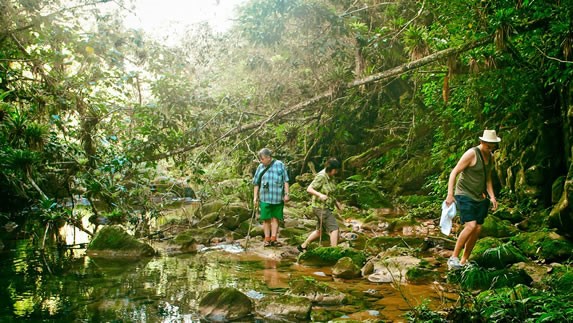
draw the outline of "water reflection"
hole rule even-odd
[[[29,247],[27,241],[19,241],[0,257],[0,271],[5,282],[0,288],[0,322],[11,322],[16,320],[78,322],[114,321],[143,322],[198,322],[198,302],[205,293],[219,287],[235,287],[254,298],[263,298],[269,295],[282,295],[288,288],[288,280],[304,276],[312,277],[352,296],[351,303],[336,310],[348,310],[348,314],[372,315],[375,311],[386,319],[404,319],[400,316],[410,308],[411,304],[417,305],[427,298],[432,298],[439,304],[443,301],[430,285],[401,285],[400,290],[389,284],[376,284],[363,279],[349,281],[332,279],[330,268],[305,267],[292,262],[257,258],[252,255],[225,252],[223,248],[210,249],[195,255],[164,256],[134,260],[91,258],[83,255],[84,250],[50,251],[40,252]]]

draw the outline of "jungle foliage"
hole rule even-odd
[[[477,143],[477,137],[484,128],[496,129],[504,141],[496,155],[496,168],[502,197],[531,209],[547,209],[569,196],[571,157],[571,96],[573,27],[571,1],[410,1],[250,0],[240,6],[235,26],[226,33],[216,33],[206,25],[192,26],[177,45],[165,44],[139,30],[127,29],[121,21],[129,12],[130,1],[27,1],[1,0],[0,37],[0,147],[2,170],[0,185],[3,212],[11,212],[33,204],[38,212],[26,215],[36,221],[56,224],[65,221],[82,227],[74,208],[79,196],[87,199],[95,216],[119,218],[137,225],[157,214],[159,206],[151,201],[153,179],[163,175],[185,180],[200,191],[204,200],[214,197],[209,187],[223,179],[249,177],[256,150],[267,145],[287,164],[293,178],[319,166],[326,157],[336,156],[345,161],[345,176],[355,175],[389,195],[432,195],[439,199],[445,195],[447,175],[463,151]],[[567,204],[560,203],[560,222],[572,217]]]

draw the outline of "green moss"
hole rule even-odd
[[[533,257],[537,259],[543,259],[549,262],[558,261],[562,261],[571,258],[573,255],[573,243],[567,240],[555,233],[544,231],[521,233],[511,238],[511,239],[526,256]]]
[[[481,266],[487,268],[494,268],[501,269],[518,262],[527,261],[528,259],[524,256],[520,250],[515,247],[512,243],[505,243],[505,244],[484,250],[483,252],[477,255],[473,259]]]
[[[424,243],[424,238],[418,237],[394,237],[380,236],[368,240],[364,248],[365,252],[372,254],[377,254],[385,250],[395,247],[417,248],[421,248]]]
[[[406,278],[410,283],[421,284],[425,283],[429,283],[439,278],[439,273],[433,270],[425,268],[419,266],[409,269],[406,274]]]
[[[502,237],[509,237],[517,234],[518,230],[510,221],[506,220],[502,220],[494,215],[486,217],[486,218],[484,223],[482,229],[480,236],[484,237],[488,236],[501,238]]]
[[[98,231],[98,232],[90,243],[88,248],[92,250],[105,250],[109,249],[116,250],[128,250],[137,249],[141,248],[144,244],[133,237],[120,228],[115,226],[107,226]]]
[[[307,264],[316,264],[333,265],[340,259],[344,257],[350,257],[354,263],[361,266],[366,262],[366,255],[362,252],[354,249],[341,247],[318,247],[301,254],[299,257],[299,262],[303,262]]]
[[[573,268],[570,266],[557,266],[553,271],[549,277],[545,278],[545,283],[554,289],[561,293],[568,294],[573,294]]]
[[[368,181],[347,181],[349,180],[341,182],[338,186],[340,191],[339,198],[350,205],[359,207],[364,209],[369,208],[376,208],[391,207],[391,204],[389,200],[376,185],[374,182]]]

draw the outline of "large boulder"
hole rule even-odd
[[[361,276],[360,266],[363,264],[358,265],[353,262],[352,258],[348,257],[343,257],[337,261],[337,263],[333,266],[332,271],[333,276],[337,278],[348,279],[356,278]]]
[[[569,259],[573,256],[573,243],[558,234],[554,232],[540,231],[533,232],[521,233],[511,238],[511,239],[516,245],[526,256],[541,260],[545,260],[547,262],[557,262]]]
[[[199,302],[199,312],[202,318],[210,322],[228,322],[243,319],[250,315],[253,310],[253,304],[250,298],[235,288],[218,288],[207,293]]]
[[[490,215],[485,219],[480,236],[484,237],[488,236],[493,237],[500,238],[513,236],[519,232],[519,231],[510,221],[506,220],[502,220],[494,215]]]
[[[138,258],[144,256],[151,256],[155,255],[155,251],[149,244],[138,241],[137,239],[130,235],[118,226],[107,226],[99,230],[87,247],[86,253],[88,256],[111,257],[131,257]]]

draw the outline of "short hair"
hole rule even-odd
[[[260,158],[264,156],[269,157],[272,155],[272,151],[270,149],[266,148],[262,148],[258,153],[257,157],[258,156]]]
[[[341,163],[335,158],[329,158],[325,163],[325,168],[326,172],[328,172],[334,169],[341,169]]]

